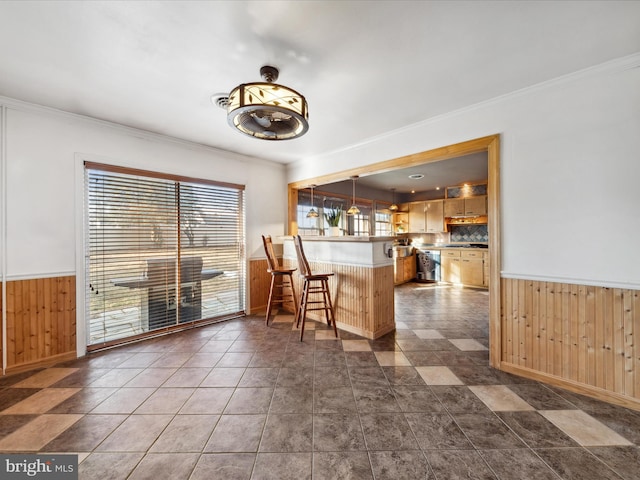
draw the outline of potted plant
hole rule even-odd
[[[325,219],[329,225],[330,236],[340,236],[340,222],[342,214],[342,208],[335,208],[333,207],[326,209],[324,215]]]

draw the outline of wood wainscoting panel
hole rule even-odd
[[[76,280],[74,275],[58,277],[8,281],[6,289],[7,372],[13,372],[69,358],[76,358]]]
[[[389,289],[389,285],[393,285],[394,281],[394,275],[393,266],[388,267],[376,268],[370,270],[372,275],[370,291],[370,299],[371,311],[377,312],[374,318],[374,325],[375,339],[395,329],[394,288]]]
[[[640,290],[613,288],[519,279],[502,278],[501,283],[501,339],[502,349],[501,368],[528,376],[534,373],[536,378],[553,379],[554,383],[579,388],[581,392],[619,403],[625,403],[625,398],[633,408],[640,409],[640,347],[634,340],[634,336],[640,336]]]
[[[3,331],[1,321],[2,323],[2,314],[0,313],[0,359],[4,358],[3,357]],[[3,292],[2,284],[0,281],[0,312],[2,312],[3,310],[3,305],[4,299],[2,294]]]
[[[270,287],[271,278],[271,274],[267,272],[268,266],[266,258],[264,259],[251,259],[249,263],[249,297],[250,313],[254,314],[262,311],[266,311]]]

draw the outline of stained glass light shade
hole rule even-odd
[[[293,89],[273,83],[263,82],[240,84],[229,95],[227,110],[229,124],[242,133],[257,138],[267,140],[285,140],[300,137],[308,131],[308,106],[305,98]]]

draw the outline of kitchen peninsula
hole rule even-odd
[[[336,321],[339,328],[373,340],[395,329],[394,312],[394,276],[393,259],[387,256],[395,237],[375,236],[302,236],[303,248],[313,272],[335,272],[334,276],[329,279]],[[290,268],[297,268],[297,260],[292,237],[284,237],[283,266]],[[301,291],[302,282],[298,275],[294,275],[297,290]],[[312,312],[307,317],[320,321],[325,320]]]

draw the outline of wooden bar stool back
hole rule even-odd
[[[280,266],[273,247],[271,236],[263,236],[262,237],[268,265],[267,271],[271,274],[270,288],[267,307],[266,319],[265,323],[268,326],[271,315],[272,309],[276,304],[284,305],[286,301],[292,301],[295,313],[297,318],[299,308],[292,275],[296,268],[284,268]],[[286,292],[288,288],[290,293]]]
[[[338,334],[330,292],[328,279],[335,273],[313,273],[311,270],[303,249],[301,237],[296,234],[294,241],[300,274],[303,279],[303,284],[300,305],[296,318],[296,327],[300,327],[300,340],[302,341],[306,316],[306,312],[316,310],[325,312],[326,321],[329,326],[333,325],[334,332],[337,339]]]

